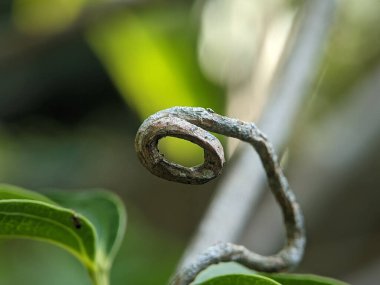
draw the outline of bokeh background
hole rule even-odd
[[[61,188],[70,191],[103,187],[116,193],[125,201],[129,219],[126,237],[112,272],[112,284],[165,284],[208,205],[220,180],[201,186],[180,185],[155,178],[140,165],[134,151],[134,135],[144,118],[162,109],[177,105],[209,107],[219,113],[249,121],[259,119],[268,103],[271,83],[284,56],[289,37],[306,1],[260,0],[137,1],[107,0],[1,0],[0,5],[0,181],[39,191],[50,188]],[[309,241],[304,261],[298,271],[332,276],[356,284],[374,284],[380,268],[380,80],[380,7],[376,0],[348,1],[338,1],[327,42],[323,46],[323,55],[286,149],[286,171],[305,211]],[[0,240],[0,285],[50,284],[90,284],[85,271],[72,256],[53,246],[30,241]],[[265,254],[273,251],[273,236],[281,225],[280,214],[270,197],[264,196],[242,241],[248,246]],[[202,150],[192,144],[169,138],[160,142],[160,149],[170,158],[185,165],[194,165],[202,162]],[[238,142],[221,138],[229,158],[234,156]]]

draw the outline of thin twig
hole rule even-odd
[[[299,206],[278,163],[277,157],[272,146],[265,136],[253,123],[249,123],[219,115],[209,109],[185,107],[174,107],[157,113],[144,121],[137,133],[135,147],[141,162],[151,173],[166,179],[183,183],[194,184],[202,184],[216,177],[221,171],[224,161],[223,150],[216,137],[204,130],[206,130],[242,140],[251,144],[258,154],[266,173],[270,188],[282,210],[287,232],[287,243],[281,251],[271,256],[263,256],[252,252],[244,247],[230,243],[219,243],[210,247],[191,264],[179,272],[172,281],[172,285],[189,285],[199,273],[210,265],[225,261],[235,261],[255,270],[267,272],[275,272],[288,270],[298,265],[303,255],[305,240],[303,217]],[[188,140],[198,144],[205,149],[205,161],[202,165],[188,168],[166,160],[158,150],[158,141],[165,136],[173,136]]]
[[[334,14],[335,8],[335,0],[308,0],[306,4],[302,20],[298,25],[298,30],[291,43],[286,61],[278,71],[271,93],[274,102],[269,103],[259,124],[261,129],[267,134],[274,146],[278,149],[288,140],[297,115],[302,107],[302,103],[307,95],[308,88],[316,71]],[[236,162],[221,182],[217,193],[202,221],[195,236],[186,251],[179,265],[179,269],[186,267],[196,259],[198,254],[217,241],[230,242],[236,242],[242,233],[254,207],[262,193],[263,187],[263,173],[259,172],[260,162],[256,159],[252,148],[244,147]],[[239,210],[229,212],[230,208]]]

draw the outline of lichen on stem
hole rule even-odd
[[[186,285],[191,283],[199,273],[210,265],[230,261],[234,261],[254,270],[265,272],[272,272],[285,271],[297,266],[303,255],[305,243],[305,235],[302,212],[295,198],[281,169],[275,152],[271,144],[266,137],[254,124],[219,115],[210,109],[187,107],[174,107],[156,113],[145,120],[139,129],[136,136],[135,145],[138,156],[143,165],[152,173],[167,180],[190,184],[202,184],[218,176],[221,172],[224,162],[223,148],[218,140],[208,131],[239,139],[252,145],[261,159],[268,181],[271,190],[282,210],[287,234],[287,241],[284,247],[276,254],[269,256],[263,256],[250,251],[243,246],[230,243],[219,243],[211,246],[199,256],[193,263],[179,271],[170,282],[174,285]],[[173,136],[194,142],[204,149],[204,164],[193,167],[185,167],[169,161],[158,151],[158,141],[165,136]]]

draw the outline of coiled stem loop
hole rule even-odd
[[[277,254],[269,256],[263,256],[250,251],[242,246],[229,243],[219,243],[210,247],[195,260],[193,264],[183,269],[174,276],[171,285],[186,285],[191,283],[200,272],[212,264],[229,261],[234,261],[254,270],[265,272],[275,272],[288,270],[298,265],[303,255],[305,243],[305,236],[302,212],[279,165],[277,157],[271,144],[266,137],[253,123],[249,123],[219,115],[210,109],[186,107],[174,107],[156,113],[145,120],[138,131],[136,138],[135,145],[140,161],[151,173],[168,180],[191,184],[202,184],[214,178],[220,174],[224,163],[223,149],[220,143],[209,131],[236,138],[251,144],[259,155],[266,173],[270,188],[281,208],[283,214],[287,235],[287,241],[284,247]],[[204,162],[201,166],[185,167],[166,160],[158,150],[158,141],[165,136],[173,136],[194,142],[204,149]]]

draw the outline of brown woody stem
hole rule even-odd
[[[218,115],[210,109],[186,107],[174,107],[156,113],[144,121],[137,133],[135,145],[140,161],[150,172],[162,178],[173,181],[190,184],[202,184],[214,178],[221,173],[224,162],[223,148],[218,140],[212,135],[208,131],[239,139],[252,145],[258,154],[261,160],[266,173],[270,188],[282,210],[287,234],[287,241],[283,249],[273,256],[263,256],[250,251],[242,246],[229,243],[219,243],[210,247],[196,259],[194,263],[184,268],[174,276],[171,285],[186,285],[191,283],[199,273],[210,265],[230,261],[234,261],[254,270],[265,272],[275,272],[288,270],[298,265],[303,255],[305,243],[305,234],[302,213],[298,204],[279,165],[277,157],[271,144],[266,137],[254,124]],[[194,142],[204,148],[204,156],[205,160],[203,164],[195,167],[185,167],[166,160],[158,150],[158,141],[165,136],[173,136]]]

